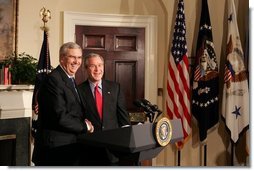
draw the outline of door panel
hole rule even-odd
[[[115,73],[117,73],[116,76],[116,82],[122,83],[121,86],[121,87],[125,93],[126,101],[126,105],[129,106],[128,110],[133,111],[136,109],[131,107],[133,106],[132,102],[136,97],[136,61],[129,61],[125,62],[121,61],[118,61],[115,63],[116,69]]]
[[[133,101],[136,99],[144,98],[144,46],[145,28],[108,27],[94,26],[84,26],[76,25],[75,30],[76,38],[76,42],[82,47],[84,56],[92,52],[97,53],[103,56],[105,61],[105,67],[104,78],[110,80],[114,81],[119,82],[122,88],[126,98],[127,111],[134,112],[138,110],[133,104]],[[76,80],[79,85],[82,82],[87,79],[87,77],[83,63],[82,65],[76,74]]]

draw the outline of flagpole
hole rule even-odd
[[[181,150],[178,149],[178,166],[181,166]]]
[[[45,78],[45,73],[40,71],[44,71],[46,68],[46,74],[47,74],[51,71],[50,56],[49,57],[48,41],[47,36],[48,28],[46,25],[46,24],[51,18],[51,12],[44,7],[40,10],[40,16],[43,22],[43,26],[41,27],[39,27],[43,30],[44,34],[43,37],[43,41],[38,64],[37,65],[36,73],[36,77],[33,95],[32,100],[32,107],[33,111],[32,118],[32,124],[31,128],[32,132],[32,136],[35,137],[36,131],[37,131],[38,123],[39,106],[38,105],[37,96],[40,86]],[[46,62],[46,66],[45,64]]]
[[[204,166],[207,166],[207,144],[205,144],[204,147]]]
[[[231,166],[234,166],[234,143],[232,139],[231,142]]]

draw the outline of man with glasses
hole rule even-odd
[[[71,42],[69,42],[62,45],[59,52],[59,60],[60,64],[50,73],[40,89],[38,96],[39,111],[38,120],[39,127],[35,139],[35,145],[33,155],[33,161],[35,165],[54,166],[61,166],[65,165],[69,166],[74,165],[79,165],[80,151],[80,147],[77,143],[77,137],[79,134],[92,133],[94,129],[93,126],[85,114],[85,110],[74,79],[76,73],[82,62],[82,50],[78,44]]]

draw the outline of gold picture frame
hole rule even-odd
[[[17,38],[18,38],[17,34],[18,14],[18,0],[0,0],[0,38],[1,36],[0,43],[0,60],[6,59],[4,58],[9,55],[14,52],[13,51],[17,52]]]

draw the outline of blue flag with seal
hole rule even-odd
[[[219,98],[218,99],[219,91],[219,77],[217,61],[213,42],[211,22],[210,21],[209,10],[207,0],[202,0],[202,8],[200,22],[195,62],[192,75],[192,83],[193,81],[192,90],[192,114],[196,119],[198,123],[199,133],[199,137],[202,144],[205,144],[207,139],[207,133],[213,129],[217,125],[219,118],[219,102],[218,104]]]
[[[37,126],[38,110],[39,107],[37,101],[37,96],[38,92],[40,89],[40,87],[45,79],[48,73],[50,73],[52,68],[51,66],[50,59],[49,47],[48,40],[48,32],[45,27],[44,32],[44,34],[43,41],[40,54],[39,61],[37,67],[36,77],[34,90],[33,94],[32,105],[33,112],[32,121],[32,135],[34,138],[37,128]]]

